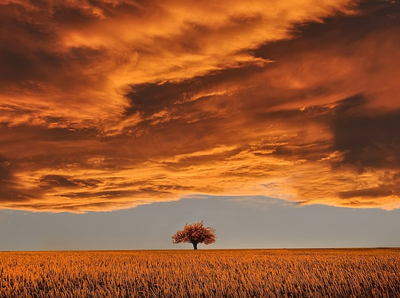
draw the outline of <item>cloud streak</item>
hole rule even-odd
[[[398,136],[400,105],[398,100],[399,54],[399,2],[369,1],[357,3],[350,1],[252,1],[244,3],[228,0],[216,3],[192,1],[110,1],[0,1],[1,38],[0,53],[0,163],[0,207],[35,211],[76,212],[113,210],[161,201],[171,201],[195,195],[263,195],[305,204],[323,204],[346,207],[375,207],[391,209],[400,207],[399,156],[400,140]]]

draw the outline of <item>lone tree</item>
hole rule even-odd
[[[172,237],[173,243],[175,244],[183,242],[184,243],[192,243],[194,250],[197,250],[197,243],[203,243],[207,245],[214,243],[216,238],[215,229],[210,227],[203,227],[203,221],[200,222],[189,224],[186,223],[184,229],[175,233]]]

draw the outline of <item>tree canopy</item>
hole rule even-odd
[[[215,229],[210,227],[204,227],[203,221],[199,222],[190,224],[186,223],[183,230],[178,231],[172,236],[172,240],[174,244],[181,243],[192,243],[194,248],[197,249],[197,243],[203,243],[207,245],[214,243],[216,239]]]

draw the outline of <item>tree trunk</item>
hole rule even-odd
[[[197,250],[197,243],[192,243],[193,245],[194,250]]]

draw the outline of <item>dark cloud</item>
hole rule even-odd
[[[72,179],[69,177],[67,177],[59,175],[44,175],[40,180],[40,188],[44,189],[63,188],[92,188],[97,186],[103,181],[96,179]]]
[[[5,182],[11,180],[12,180],[12,174],[10,168],[10,163],[5,157],[1,156],[0,157],[0,180],[1,182]]]
[[[3,203],[17,202],[20,203],[29,201],[37,196],[41,194],[35,192],[31,192],[27,189],[25,189],[18,184],[18,180],[15,176],[14,171],[15,171],[15,167],[11,161],[5,157],[0,155],[0,202]]]
[[[392,187],[388,186],[379,186],[381,187],[376,187],[357,190],[344,192],[340,192],[339,194],[340,198],[347,199],[355,197],[359,197],[378,198],[385,197],[396,194],[395,192]],[[400,195],[397,191],[396,195]]]
[[[336,150],[347,152],[343,161],[345,163],[349,163],[360,168],[369,167],[380,169],[399,169],[400,165],[399,161],[400,151],[400,138],[399,134],[400,126],[400,110],[382,111],[373,111],[369,110],[365,107],[366,99],[361,96],[356,96],[345,100],[337,107],[335,120],[333,125],[334,137],[334,146]]]

